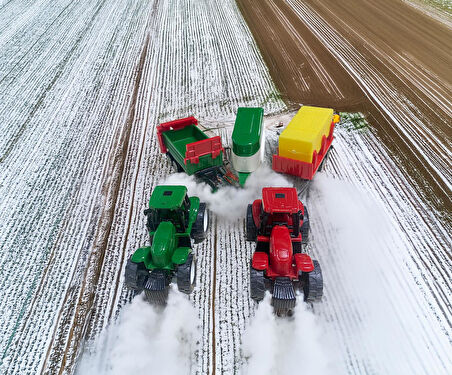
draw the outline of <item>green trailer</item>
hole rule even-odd
[[[231,159],[233,167],[238,173],[241,186],[244,184],[249,174],[257,169],[262,163],[264,155],[264,144],[265,140],[263,128],[263,117],[264,113],[262,108],[240,107],[238,109],[235,123],[232,135],[232,155]]]
[[[223,185],[238,185],[238,178],[232,172],[224,167],[223,157],[224,151],[220,136],[209,137],[199,129],[197,120],[193,117],[189,117],[160,124],[157,128],[157,135],[161,151],[167,155],[171,162],[175,164],[179,173],[183,171],[189,175],[193,175],[202,181],[208,183],[214,190]]]
[[[129,288],[138,292],[144,291],[147,299],[152,303],[165,304],[170,284],[175,277],[179,291],[186,293],[191,293],[194,287],[196,274],[196,260],[192,251],[192,241],[197,244],[205,239],[209,223],[209,218],[205,203],[201,203],[198,197],[188,197],[186,186],[157,186],[152,193],[149,203],[149,207],[145,212],[147,219],[146,225],[150,236],[150,246],[142,247],[136,250],[127,261],[125,273],[125,283]]]

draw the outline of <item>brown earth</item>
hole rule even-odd
[[[367,1],[355,0],[294,0],[290,1],[272,0],[257,2],[250,0],[236,0],[254,36],[275,83],[286,101],[295,105],[299,103],[332,107],[340,111],[359,111],[366,114],[371,126],[401,166],[405,176],[414,183],[415,187],[438,212],[446,223],[451,224],[452,203],[450,191],[452,163],[450,159],[452,131],[451,115],[452,87],[452,31],[447,25],[436,20],[403,2],[392,0]],[[413,125],[416,121],[422,131],[416,131]]]

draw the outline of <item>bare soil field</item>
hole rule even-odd
[[[294,114],[280,97],[250,31],[234,0],[192,0],[156,1],[98,0],[90,2],[0,0],[0,375],[30,374],[95,375],[138,374],[283,374],[299,372],[301,362],[306,373],[343,375],[382,374],[452,374],[450,303],[452,271],[450,256],[451,233],[417,191],[442,187],[431,182],[414,189],[409,172],[398,168],[414,143],[420,161],[428,160],[447,186],[450,182],[450,162],[437,149],[449,156],[448,122],[426,129],[420,102],[415,105],[406,96],[414,91],[447,112],[451,84],[431,76],[436,74],[416,63],[410,70],[399,70],[402,91],[390,82],[360,52],[326,23],[313,9],[291,0],[286,3],[265,2],[261,17],[274,15],[269,24],[285,22],[285,11],[294,27],[288,35],[276,29],[271,39],[285,44],[284,57],[268,65],[273,75],[286,60],[293,79],[281,68],[281,78],[274,77],[286,99],[305,104],[321,104],[367,112],[374,127],[357,128],[346,118],[336,127],[334,149],[303,200],[310,209],[312,228],[308,251],[322,264],[325,283],[323,302],[313,305],[301,303],[293,320],[275,320],[268,299],[258,305],[249,294],[249,263],[254,246],[244,240],[244,207],[260,195],[262,186],[300,183],[265,169],[249,178],[259,182],[244,189],[212,193],[183,174],[177,174],[158,147],[156,124],[194,114],[208,135],[219,135],[229,147],[237,106],[264,107],[268,163],[277,146],[278,135]],[[167,309],[155,310],[123,285],[126,260],[139,247],[150,243],[143,213],[153,188],[160,183],[182,183],[209,205],[213,215],[207,240],[193,248],[198,259],[197,285],[191,296],[172,292]],[[381,141],[385,135],[393,142],[390,133],[403,132],[401,147],[390,155]],[[281,85],[282,79],[303,97],[292,99]],[[418,86],[408,86],[407,73],[424,79]],[[394,54],[387,64],[403,61]],[[296,57],[294,47],[306,49]],[[296,30],[304,25],[303,38]]]
[[[450,50],[452,43],[452,31],[447,22],[442,23],[405,2],[388,0],[372,1],[347,0],[339,2],[332,0],[283,1],[273,0],[256,3],[249,0],[237,0],[238,4],[255,38],[277,86],[285,99],[291,102],[334,107],[340,110],[364,112],[377,135],[390,151],[390,155],[401,165],[406,176],[415,183],[417,189],[450,227],[452,206],[450,195],[452,177],[451,150],[452,122],[452,60]]]

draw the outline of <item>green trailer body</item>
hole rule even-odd
[[[209,137],[197,127],[197,120],[193,117],[186,118],[163,123],[157,126],[157,135],[161,152],[167,154],[170,160],[176,164],[178,171],[183,171],[189,175],[193,175],[198,179],[210,185],[214,191],[219,187],[229,185],[238,186],[238,179],[224,164],[223,158],[224,150],[219,136]]]
[[[187,151],[189,150],[190,146],[200,141],[209,139],[210,138],[195,125],[189,125],[181,129],[175,130],[170,130],[163,133],[162,134],[165,144],[168,150],[177,163],[181,166],[188,175],[192,175],[197,172],[211,167],[220,166],[223,164],[223,152],[221,151],[214,157],[209,153],[199,156],[197,161],[187,157]]]

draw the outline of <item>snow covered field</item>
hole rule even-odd
[[[122,287],[122,267],[127,255],[146,240],[142,213],[153,185],[170,170],[156,148],[154,126],[158,121],[195,113],[201,119],[232,116],[238,105],[263,105],[268,113],[278,111],[286,107],[278,99],[251,37],[233,2],[213,1],[140,2],[104,1],[88,3],[65,1],[10,2],[3,4],[0,15],[0,96],[1,137],[0,142],[1,177],[0,196],[1,287],[0,291],[1,373],[72,372],[83,334],[90,338],[99,333],[130,296]],[[203,290],[194,295],[197,306],[207,306],[211,296],[211,239],[205,245]],[[211,349],[211,314],[202,308],[206,353]],[[200,365],[202,372],[210,367],[211,361],[207,355]]]
[[[234,1],[150,1],[98,0],[88,4],[68,1],[0,2],[0,323],[0,374],[73,373],[79,362],[78,374],[144,373],[156,362],[165,373],[205,373],[272,372],[272,368],[293,371],[286,339],[312,353],[305,360],[326,360],[321,373],[347,374],[447,374],[452,371],[451,356],[450,256],[451,233],[427,212],[421,216],[423,203],[400,173],[371,132],[339,128],[333,152],[306,199],[312,218],[312,252],[321,262],[325,279],[325,299],[313,307],[300,305],[296,320],[285,322],[273,319],[265,302],[258,308],[248,295],[248,262],[253,248],[244,241],[240,210],[228,213],[220,201],[203,191],[216,215],[208,239],[196,247],[200,269],[191,303],[176,293],[171,295],[168,310],[162,313],[134,298],[123,286],[123,269],[128,255],[147,241],[143,212],[153,187],[173,172],[157,148],[155,124],[194,113],[204,127],[227,135],[238,105],[264,106],[270,135],[279,121],[286,123],[291,114],[275,115],[287,109],[278,96],[258,51]],[[252,189],[233,197],[245,201],[258,197],[258,181]],[[167,363],[169,352],[182,356],[178,363]],[[264,342],[277,346],[282,360]],[[79,361],[81,350],[92,350]],[[290,183],[281,178],[272,183]]]

